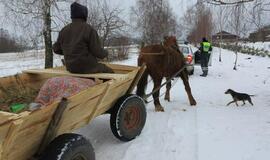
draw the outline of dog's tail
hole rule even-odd
[[[250,95],[248,96],[254,97],[257,95]]]

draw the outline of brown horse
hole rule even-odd
[[[138,65],[141,66],[144,64],[146,65],[146,69],[141,78],[137,86],[137,90],[136,94],[142,97],[146,96],[145,95],[145,89],[147,85],[147,79],[149,74],[152,77],[154,85],[153,91],[158,89],[158,91],[153,93],[152,97],[153,96],[155,108],[156,111],[164,111],[164,109],[161,105],[159,100],[159,88],[161,85],[161,83],[164,76],[168,81],[176,73],[185,66],[185,60],[184,55],[180,52],[178,47],[176,38],[172,36],[170,37],[165,37],[163,44],[157,45],[152,45],[146,46],[141,48],[140,54],[138,58]],[[188,73],[185,68],[179,75],[183,81],[189,99],[190,105],[196,105],[196,101],[192,95],[191,90],[188,79]],[[170,101],[170,96],[171,82],[166,84],[166,91],[165,100]]]

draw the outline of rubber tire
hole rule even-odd
[[[130,141],[134,139],[138,136],[139,136],[141,132],[144,127],[146,121],[146,117],[147,115],[144,100],[140,97],[136,95],[129,95],[131,94],[124,96],[119,99],[113,108],[112,112],[111,110],[110,124],[113,135],[120,140],[125,142]],[[127,130],[124,126],[124,114],[126,110],[132,108],[133,105],[137,106],[137,109],[139,109],[139,118],[137,128],[133,128],[132,130]]]
[[[90,142],[81,135],[77,134],[67,133],[69,134],[64,134],[59,136],[52,141],[47,147],[41,156],[42,157],[38,160],[71,160],[76,154],[80,154],[83,155],[86,160],[95,160],[95,155],[94,150]],[[60,158],[58,157],[61,156]]]

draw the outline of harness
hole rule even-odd
[[[185,65],[181,68],[179,69],[181,70],[179,70],[165,82],[164,83],[160,85],[161,86],[157,88],[151,92],[147,94],[143,97],[145,100],[153,94],[160,90],[160,88],[161,88],[167,84],[172,80],[183,71],[186,67],[186,65]]]
[[[158,91],[164,86],[167,84],[182,72],[183,72],[186,67],[186,65],[184,65],[165,82],[162,84],[157,88],[151,92],[145,95],[143,98],[144,99],[146,103],[152,102],[154,99],[151,101],[147,101],[147,98],[151,96]],[[166,53],[163,51],[156,53],[148,53],[142,52],[139,54],[146,55],[156,55],[156,56],[160,55],[164,55]],[[177,46],[174,45],[169,47],[176,51],[179,52],[180,52]],[[169,57],[167,60],[169,65],[170,61],[170,60]],[[165,43],[160,44],[162,45],[162,47],[166,46],[163,44]],[[151,79],[150,81],[146,82],[148,83],[152,81]],[[164,94],[162,94],[158,97],[156,98],[158,98]],[[178,81],[176,80],[174,84],[173,85]]]

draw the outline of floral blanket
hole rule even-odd
[[[70,77],[64,76],[66,77],[56,77],[48,79],[44,84],[40,90],[38,95],[35,100],[36,103],[39,103],[43,105],[48,105],[57,100],[59,100],[63,98],[63,97],[67,98],[77,93],[90,87],[95,85],[95,83],[93,80],[84,78]]]

